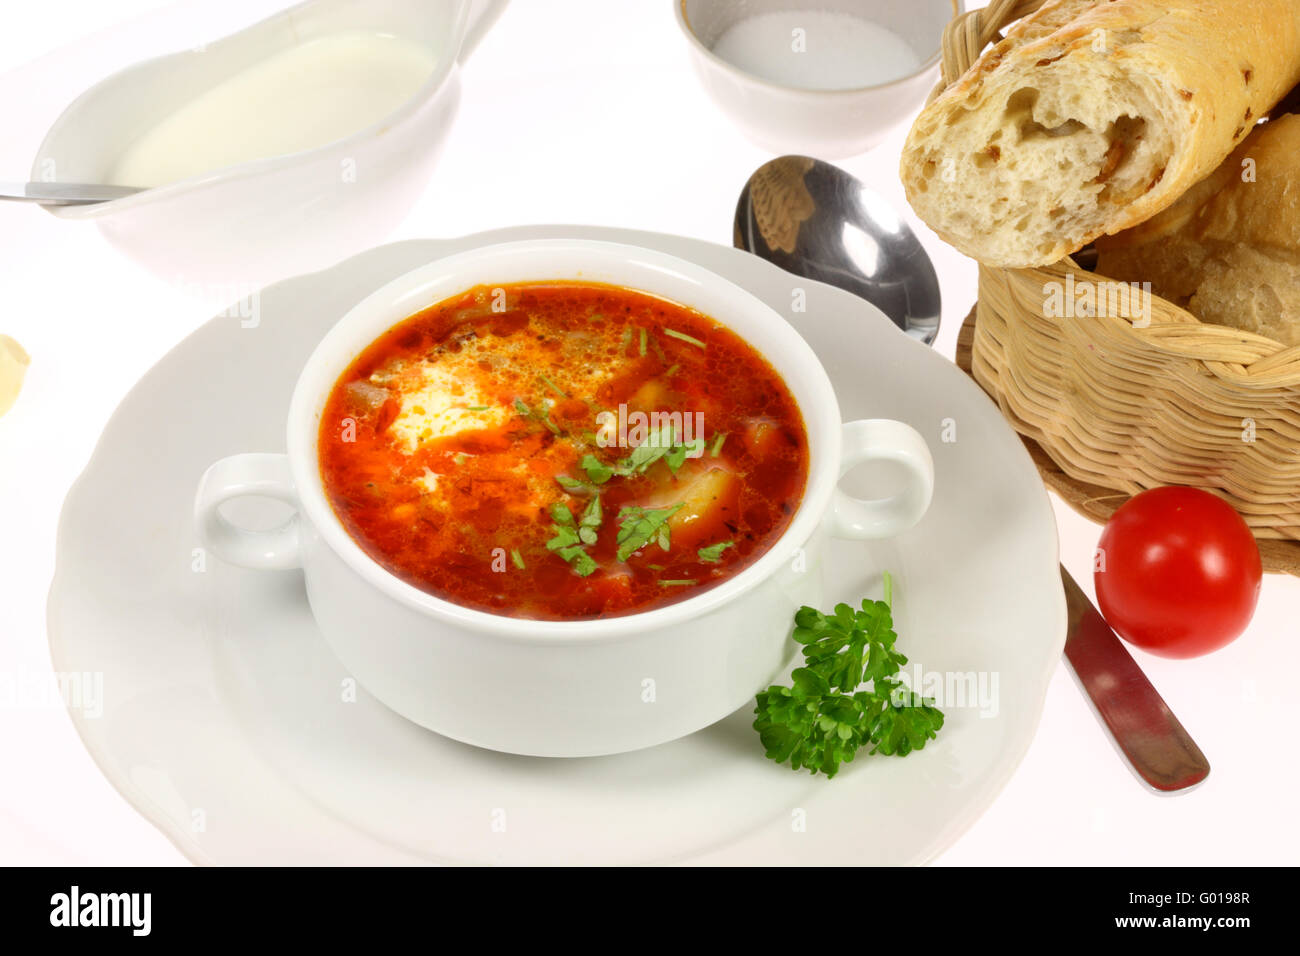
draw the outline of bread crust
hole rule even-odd
[[[1019,22],[965,74],[921,112],[904,146],[900,171],[907,196],[920,217],[953,246],[988,264],[1005,267],[1041,266],[1061,259],[1102,235],[1120,232],[1155,215],[1218,167],[1264,115],[1300,81],[1300,2],[1293,0],[1049,0],[1039,11]],[[984,136],[998,137],[991,147],[979,147]],[[1048,168],[1068,159],[1066,172]]]
[[[1153,291],[1206,321],[1254,332],[1288,345],[1300,345],[1300,116],[1285,115],[1256,127],[1220,167],[1157,216],[1115,236],[1098,240],[1098,272],[1116,280],[1151,282]]]

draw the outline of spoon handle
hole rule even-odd
[[[1207,759],[1126,649],[1071,576],[1062,568],[1068,611],[1068,625],[1065,656],[1080,683],[1122,753],[1145,784],[1160,792],[1177,792],[1204,780],[1211,770]]]
[[[47,205],[79,205],[110,201],[128,196],[141,191],[139,188],[104,184],[86,184],[55,182],[36,182],[16,183],[0,182],[0,200],[24,201]]]

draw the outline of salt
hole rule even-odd
[[[852,14],[809,10],[765,13],[742,19],[726,29],[711,48],[715,54],[740,69],[781,86],[814,90],[853,89],[885,83],[912,74],[920,68],[922,62],[913,49],[896,33],[878,24]]]

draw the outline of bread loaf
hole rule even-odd
[[[1255,128],[1219,169],[1154,218],[1116,236],[1098,241],[1098,273],[1120,281],[1150,281],[1153,292],[1188,310],[1204,321],[1253,332],[1287,345],[1300,345],[1300,116],[1287,114]]]
[[[902,156],[901,173],[907,196],[919,216],[946,240],[970,256],[997,267],[1029,267],[1055,262],[1104,234],[1115,233],[1155,215],[1216,168],[1253,127],[1300,79],[1300,0],[1049,0],[1035,13],[1019,22],[955,83],[925,108],[910,132]]]

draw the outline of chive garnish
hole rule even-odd
[[[542,382],[562,398],[568,398],[567,394],[550,380],[545,374],[539,374],[539,377]]]
[[[728,434],[724,432],[717,435],[713,443],[710,454],[714,458],[718,457],[719,453]]]
[[[642,328],[639,331],[639,356],[646,356],[647,342],[647,333],[646,329]]]
[[[511,555],[512,561],[516,568],[522,570],[526,567],[523,557],[518,549],[512,549],[510,553]]]
[[[699,339],[681,332],[671,329],[664,329],[664,334],[668,336],[693,345],[702,349],[707,348],[706,343]]]
[[[477,412],[489,410],[489,406],[467,406],[466,410],[468,411]]]
[[[658,582],[663,586],[686,586],[698,583],[696,579],[668,579]]]

